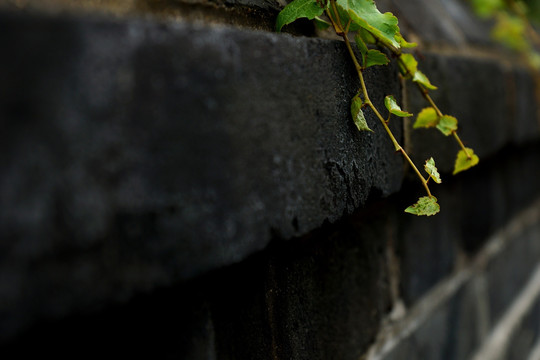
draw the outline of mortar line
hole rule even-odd
[[[533,347],[527,358],[527,360],[540,360],[540,335],[533,346]]]
[[[403,340],[420,327],[433,311],[435,311],[439,305],[445,301],[459,289],[463,283],[471,277],[469,270],[461,270],[456,274],[445,280],[439,284],[410,309],[403,320],[395,322],[381,331],[384,333],[382,341],[377,341],[368,352],[366,360],[382,360],[387,355]]]
[[[520,324],[530,308],[534,305],[534,302],[538,297],[540,293],[540,264],[537,265],[533,274],[529,279],[526,285],[511,305],[508,311],[506,312],[476,353],[472,358],[474,360],[495,360],[502,359],[509,344],[512,335]]]
[[[387,318],[383,324],[375,342],[361,359],[372,360],[382,360],[401,342],[421,326],[429,317],[432,313],[448,300],[468,281],[478,272],[483,270],[492,258],[499,254],[514,237],[528,227],[535,224],[540,217],[540,197],[538,200],[517,215],[501,229],[491,236],[481,251],[465,266],[441,281],[415,304],[409,310],[403,318],[391,323]],[[540,264],[534,274],[538,276],[539,288],[540,292]]]

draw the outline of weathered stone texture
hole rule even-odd
[[[341,359],[357,359],[366,349],[375,336],[382,318],[390,308],[390,301],[385,246],[392,234],[391,207],[382,206],[371,212],[340,222],[340,226],[327,225],[305,237],[286,242],[276,240],[266,252],[255,255],[241,263],[216,271],[190,282],[155,290],[152,296],[139,294],[127,303],[53,322],[27,332],[3,348],[4,356],[31,356],[38,347],[42,355],[53,354],[61,358],[67,358],[73,348],[88,348],[83,356],[97,356],[109,345],[109,354],[148,356],[157,352],[167,358],[198,359],[326,359],[335,357]],[[67,342],[70,346],[58,346],[58,339]],[[98,346],[89,346],[89,340],[97,342]],[[30,341],[37,347],[24,347]]]
[[[405,34],[421,41],[420,67],[440,89],[430,93],[443,112],[458,117],[460,137],[480,155],[481,164],[455,178],[451,176],[458,145],[435,130],[410,130],[410,120],[391,119],[390,126],[418,165],[433,155],[442,174],[444,184],[431,186],[443,209],[437,217],[417,218],[402,213],[423,191],[369,109],[364,112],[373,133],[359,133],[350,118],[350,101],[360,86],[343,42],[256,30],[271,30],[280,4],[272,0],[174,1],[119,1],[72,3],[77,12],[13,11],[22,1],[0,9],[0,124],[0,345],[4,357],[32,356],[31,342],[44,353],[67,359],[75,348],[96,359],[107,347],[112,355],[197,359],[360,359],[376,337],[382,320],[401,303],[409,310],[483,248],[490,236],[540,196],[539,127],[535,78],[520,64],[504,60],[490,40],[487,24],[475,18],[464,1],[380,0],[380,9],[396,11]],[[515,239],[501,255],[450,297],[388,355],[388,359],[465,359],[478,348],[487,331],[507,310],[540,257],[538,225]],[[370,68],[364,73],[372,99],[380,110],[385,95],[392,94],[414,113],[427,106],[413,85],[401,83],[396,66]],[[538,335],[537,306],[514,335],[507,358],[522,358]],[[87,10],[97,5],[118,17],[104,17]],[[286,31],[308,35],[315,33],[301,24]],[[462,47],[482,45],[483,50],[470,54]],[[59,338],[71,347],[59,346]]]
[[[90,20],[3,13],[0,35],[6,54],[0,61],[4,70],[1,86],[0,113],[6,131],[2,132],[1,173],[2,184],[0,234],[3,239],[2,265],[9,277],[0,284],[4,297],[5,329],[12,329],[11,316],[51,313],[63,314],[72,306],[87,304],[99,299],[128,297],[132,291],[184,279],[242,259],[267,245],[274,234],[284,238],[307,232],[327,220],[334,221],[357,208],[373,193],[387,195],[400,189],[402,159],[396,155],[380,124],[368,116],[375,133],[359,133],[349,118],[349,101],[359,87],[342,43],[214,27],[132,21]],[[391,66],[365,74],[378,100],[388,93],[400,94],[396,72]],[[44,304],[25,305],[26,299],[44,296],[48,291]],[[56,261],[60,252],[64,261]],[[399,137],[398,124],[393,127]]]

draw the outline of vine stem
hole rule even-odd
[[[423,86],[417,82],[414,82],[424,98],[431,106],[435,111],[439,118],[443,116],[443,114],[429,94],[427,90]],[[466,155],[468,159],[471,159],[472,157],[455,130],[452,130],[452,134],[459,145]],[[400,69],[406,69],[405,63],[402,60],[400,55],[394,52],[394,54],[398,55],[398,60],[401,65]],[[402,74],[405,76],[410,75],[407,69],[407,71]]]
[[[337,34],[343,38],[351,58],[355,66],[361,85],[362,91],[364,98],[364,103],[370,107],[380,121],[391,140],[397,152],[400,152],[411,166],[419,178],[426,191],[428,196],[432,197],[427,181],[422,175],[414,163],[403,148],[399,143],[393,134],[386,121],[371,101],[368,93],[363,75],[363,69],[357,59],[347,35],[348,31],[344,30],[341,24],[334,0],[330,0],[332,8],[336,15],[336,21],[327,9],[327,14],[329,17]]]
[[[442,117],[443,115],[439,108],[438,108],[426,89],[423,88],[421,84],[417,83],[416,84],[420,90],[423,96],[435,110],[437,115],[437,116]],[[468,159],[471,159],[472,157],[455,130],[452,130],[452,134],[458,143],[459,145],[466,155]]]

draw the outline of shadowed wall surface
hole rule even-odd
[[[281,3],[254,1],[78,1],[0,1],[0,36],[4,56],[0,56],[0,149],[0,349],[10,358],[39,351],[68,358],[74,349],[94,358],[107,349],[111,354],[203,359],[453,359],[492,358],[489,349],[505,359],[523,359],[534,350],[538,334],[538,293],[535,274],[540,254],[539,202],[540,146],[535,74],[489,39],[489,25],[475,18],[465,2],[456,1],[378,1],[379,8],[395,12],[405,35],[420,42],[420,67],[440,89],[431,93],[444,112],[458,117],[462,139],[482,158],[478,166],[453,178],[451,174],[458,145],[433,130],[412,130],[409,122],[392,120],[390,126],[418,164],[433,155],[443,176],[443,184],[433,189],[443,210],[436,217],[416,218],[402,212],[421,192],[376,118],[366,111],[367,120],[374,133],[359,133],[350,118],[350,100],[359,87],[344,44],[314,30],[307,21],[293,24],[282,35],[271,32]],[[370,68],[365,74],[372,98],[380,108],[385,95],[394,94],[403,107],[417,114],[425,105],[415,88],[400,81],[396,66]],[[492,341],[499,328],[508,332],[506,343]]]

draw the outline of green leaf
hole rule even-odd
[[[320,15],[324,12],[324,9],[318,4],[316,0],[295,0],[287,5],[278,15],[276,22],[276,31],[279,32],[281,31],[282,27],[300,18],[307,18],[311,20]]]
[[[413,48],[417,46],[417,43],[411,43],[406,41],[401,34],[397,34],[395,38],[400,44],[402,48]]]
[[[413,126],[413,128],[428,128],[437,126],[438,122],[439,122],[439,118],[434,108],[432,107],[427,107],[429,108],[424,108],[418,115],[416,120]]]
[[[423,197],[420,197],[417,202],[413,205],[405,209],[405,212],[420,216],[424,215],[425,216],[431,216],[436,214],[440,211],[440,207],[437,202],[437,198],[433,196],[427,196]]]
[[[382,65],[386,65],[390,62],[386,55],[378,50],[370,49],[367,54],[366,59],[365,67],[367,68],[371,66]]]
[[[349,25],[349,32],[355,32],[360,31],[361,27],[353,21],[351,20],[349,15],[347,11],[344,9],[338,4],[336,4],[337,11],[342,24],[348,24],[350,20],[351,22]],[[333,8],[329,6],[329,8],[331,12],[335,19]]]
[[[492,37],[511,49],[518,51],[525,51],[530,46],[526,38],[526,26],[522,19],[517,16],[511,15],[505,12],[503,12],[498,14],[496,23],[492,30]]]
[[[398,20],[393,14],[388,12],[383,14],[378,10],[373,0],[337,0],[337,4],[347,11],[351,19],[357,24],[368,31],[379,40],[386,45],[399,49],[401,44],[395,38],[400,32],[398,25]]]
[[[352,100],[351,107],[351,114],[356,125],[359,131],[374,131],[369,128],[369,127],[364,116],[362,109],[363,102],[362,101],[359,97],[355,96]]]
[[[376,38],[368,31],[358,26],[357,35],[359,35],[366,44],[376,44],[377,42]]]
[[[325,20],[318,17],[316,17],[313,19],[316,27],[320,30],[324,30],[331,26],[332,24],[329,22]]]
[[[443,115],[438,121],[438,124],[436,125],[437,129],[447,136],[451,135],[453,131],[456,131],[458,127],[458,122],[456,118],[452,116],[447,115]]]
[[[412,81],[419,83],[425,87],[429,89],[434,90],[438,88],[436,86],[432,85],[430,81],[425,74],[418,70],[418,63],[412,54],[403,54],[399,56],[401,60],[399,64],[401,70],[405,77],[412,78]]]
[[[478,15],[482,17],[486,17],[494,15],[498,11],[505,9],[505,4],[504,0],[472,0],[473,7],[475,11]]]
[[[425,170],[428,174],[436,183],[440,184],[442,181],[439,173],[437,168],[436,168],[434,160],[432,156],[430,159],[426,160],[424,167]]]
[[[408,117],[413,116],[413,114],[402,110],[395,100],[394,96],[390,95],[386,96],[384,101],[385,105],[389,112],[397,116],[402,117]]]
[[[531,49],[527,54],[527,58],[529,63],[535,70],[540,71],[540,53],[537,52]]]
[[[424,75],[421,71],[417,70],[414,74],[412,81],[422,84],[425,87],[432,90],[436,90],[437,88],[436,86],[432,85],[430,81],[425,74]]]
[[[460,172],[468,169],[478,164],[479,162],[479,156],[475,155],[473,149],[466,147],[467,153],[463,150],[459,151],[457,156],[454,169],[453,174],[454,175]],[[470,158],[466,155],[469,154]]]
[[[410,77],[412,78],[417,71],[417,66],[418,64],[416,60],[412,54],[401,54],[400,57],[401,62],[399,64],[402,71],[406,77]]]

